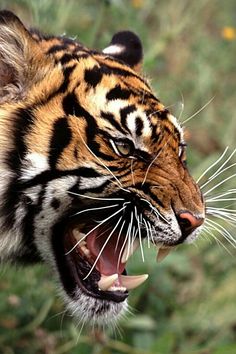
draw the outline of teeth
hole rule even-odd
[[[127,276],[121,275],[121,282],[124,287],[126,287],[127,290],[130,290],[135,288],[142,284],[148,277],[148,274],[142,274],[144,275],[132,276]]]
[[[99,289],[105,291],[109,289],[118,278],[118,274],[112,274],[114,275],[106,276],[102,275],[101,278],[98,283]]]
[[[175,248],[173,247],[171,248],[159,248],[157,255],[157,262],[160,262],[165,259],[170,252]]]
[[[77,229],[73,229],[72,233],[73,233],[74,238],[78,241],[80,241],[85,235],[86,234],[82,233]]]
[[[91,255],[89,249],[85,246],[80,246],[81,249],[84,254],[88,257]]]
[[[124,249],[122,256],[121,263],[126,263],[130,257],[135,251],[139,246],[139,242],[138,239],[135,239],[132,244],[130,244],[127,242]]]

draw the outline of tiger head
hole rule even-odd
[[[88,321],[105,322],[119,317],[126,308],[128,292],[143,282],[148,275],[127,276],[126,265],[133,252],[139,247],[142,255],[143,251],[142,241],[146,240],[159,248],[158,259],[162,258],[178,244],[194,241],[204,220],[204,202],[199,188],[190,175],[186,165],[186,147],[182,128],[175,118],[154,95],[148,83],[141,75],[142,47],[139,38],[131,32],[119,32],[114,36],[110,45],[101,52],[90,50],[70,38],[45,36],[34,30],[28,31],[15,15],[3,10],[0,14],[0,137],[1,141],[0,154],[0,222],[1,226],[0,247],[0,259],[30,263],[43,260],[49,265],[59,282],[61,291],[70,310],[76,315]]]

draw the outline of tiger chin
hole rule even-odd
[[[142,77],[141,66],[143,54],[141,41],[134,33],[126,31],[115,34],[110,44],[102,51],[91,50],[71,38],[44,35],[35,30],[28,30],[14,14],[8,11],[0,11],[0,228],[0,260],[4,262],[31,264],[37,262],[46,262],[60,285],[61,292],[71,312],[76,316],[88,322],[105,323],[118,318],[126,310],[129,291],[140,285],[147,279],[147,275],[127,275],[126,265],[137,248],[143,253],[142,243],[145,239],[159,249],[158,259],[162,259],[178,244],[195,241],[205,217],[204,202],[199,188],[190,175],[186,165],[186,147],[183,131],[176,119],[155,96],[147,81]]]

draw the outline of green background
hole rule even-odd
[[[206,354],[236,354],[236,264],[234,247],[228,243],[216,231],[215,236],[221,243],[215,241],[213,237],[205,234],[193,245],[180,247],[162,263],[156,264],[156,249],[145,249],[145,263],[137,252],[128,266],[132,274],[150,273],[149,281],[131,293],[130,299],[131,313],[115,328],[108,329],[104,334],[100,329],[91,334],[91,329],[85,329],[80,334],[81,326],[66,313],[49,270],[43,266],[20,269],[16,267],[1,266],[0,285],[0,354],[60,354],[64,353],[81,354],[118,354],[122,353],[139,354],[191,353]],[[213,99],[206,108],[185,124],[188,143],[188,154],[189,166],[194,176],[198,177],[222,152],[227,145],[232,150],[236,145],[236,111],[235,107],[236,61],[236,0],[200,0],[196,1],[180,0],[150,0],[72,1],[33,0],[1,1],[1,8],[12,9],[29,26],[37,27],[49,33],[76,36],[87,46],[99,49],[106,47],[115,32],[122,29],[132,29],[141,37],[144,47],[144,73],[150,80],[157,95],[182,122],[200,110],[209,100]],[[236,186],[233,178],[222,185],[222,191]],[[229,229],[234,237],[236,231],[233,227]],[[227,171],[216,182],[228,176]],[[234,166],[228,173],[236,173]],[[231,202],[230,208],[236,208]]]

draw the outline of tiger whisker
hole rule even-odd
[[[228,195],[236,194],[236,189],[230,189],[226,191],[225,191],[220,194],[207,198],[206,199],[205,201],[207,202],[212,201],[217,201],[217,202],[224,199],[221,198]],[[233,200],[232,198],[228,198],[226,199]]]
[[[205,104],[197,111],[192,115],[186,119],[182,122],[181,123],[181,124],[185,124],[197,115],[203,110],[214,100],[215,96],[214,96],[207,102],[205,103],[207,104]]]
[[[126,206],[123,206],[123,207],[108,217],[103,220],[91,230],[82,237],[69,251],[64,254],[67,255],[71,253],[84,239],[86,239],[87,236],[91,233],[98,228],[107,221],[109,220],[116,215],[126,208]]]
[[[218,245],[223,247],[226,251],[228,253],[232,256],[232,254],[229,250],[224,244],[221,240],[220,240],[213,234],[212,230],[215,230],[214,227],[210,226],[212,227],[207,227],[205,224],[204,229],[204,231],[215,240]]]
[[[178,119],[178,120],[182,125],[181,120],[184,109],[185,105],[183,93],[180,91],[181,97],[181,109]]]
[[[131,230],[133,230],[132,225],[130,229],[128,240],[128,254],[130,254],[130,250],[132,241],[131,238],[132,238],[131,234]],[[131,212],[131,225],[133,224],[133,212]]]
[[[118,235],[115,248],[115,251],[117,251],[118,246],[120,239],[123,228],[126,221],[124,219]]]
[[[106,198],[98,197],[90,196],[82,194],[80,194],[76,192],[74,192],[68,191],[68,193],[73,195],[85,198],[91,199],[105,201],[103,200],[110,201],[122,201],[126,199],[123,198]]]
[[[72,215],[72,216],[76,216],[83,213],[90,211],[98,210],[107,209],[119,206],[119,204],[116,204],[107,206],[100,207],[88,208],[78,212]]]
[[[207,218],[207,220],[205,220],[206,225],[208,225],[212,227],[222,235],[235,249],[236,247],[236,241],[233,237],[223,226],[216,222]]]
[[[140,226],[139,219],[137,211],[137,207],[136,206],[134,207],[135,211],[135,215],[138,227],[138,231],[139,239],[140,247],[142,259],[143,262],[145,262],[143,249],[142,242],[141,230]]]
[[[236,198],[225,198],[221,199],[212,199],[211,201],[211,199],[204,201],[207,203],[219,202],[232,201],[236,201]]]
[[[202,178],[215,166],[220,162],[225,155],[229,148],[228,145],[218,159],[207,168],[200,176],[197,180],[196,182],[199,183]]]
[[[154,227],[152,226],[151,225],[148,221],[149,228],[150,230],[151,240],[154,245],[156,245],[156,241],[154,240],[154,236],[152,236],[156,233]]]
[[[226,178],[222,181],[215,185],[214,187],[210,188],[207,192],[203,193],[204,197],[214,190],[221,185],[227,181],[235,177],[236,177],[236,174],[234,174]]]
[[[120,250],[117,263],[117,267],[118,269],[121,260],[122,254],[127,242],[131,228],[132,228],[132,226],[131,222],[130,222],[127,229],[124,241]]]
[[[208,210],[209,210],[224,211],[230,214],[236,214],[236,210],[234,209],[224,208],[212,207],[208,207],[206,208],[208,212]]]
[[[213,179],[222,172],[223,167],[229,162],[235,153],[236,151],[236,149],[233,150],[233,151],[228,157],[222,164],[209,178],[211,180]],[[236,164],[234,164],[229,166],[225,169],[224,170],[224,171],[230,167],[230,166],[234,166]]]
[[[207,185],[210,183],[221,174],[225,172],[227,170],[235,166],[236,164],[236,163],[234,163],[229,166],[227,166],[227,167],[216,174],[208,179],[202,186],[201,184],[201,189],[202,189]]]
[[[157,210],[159,209],[157,209],[147,200],[143,198],[140,198],[140,200],[142,200],[149,204],[149,205],[151,208],[155,213],[155,214],[165,221],[168,225],[169,223],[169,221]]]
[[[147,116],[149,118],[156,114],[157,113],[162,112],[164,108],[164,110],[166,110],[175,106],[177,106],[175,105],[179,103],[177,102],[175,103],[174,103],[170,105],[166,106],[161,109],[159,109],[151,113]]]
[[[115,231],[119,224],[122,219],[122,216],[121,216],[116,224],[110,233],[107,237],[106,240],[101,248],[101,251],[100,249],[99,253],[90,270],[86,276],[86,277],[83,278],[83,280],[87,279],[94,269],[101,255],[109,241],[111,237]]]
[[[227,221],[230,225],[234,226],[235,223],[236,225],[236,215],[232,214],[233,213],[228,213],[220,211],[212,210],[207,210],[207,214],[210,215],[214,216],[225,221],[226,223]]]
[[[145,226],[147,235],[148,243],[148,248],[150,248],[150,234],[149,229],[147,223],[145,219],[143,219],[144,221]]]

